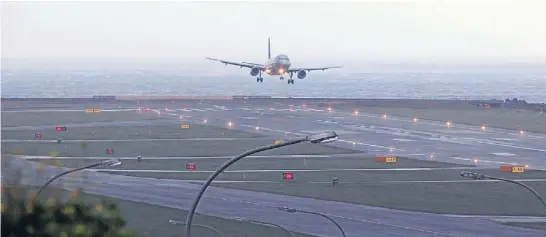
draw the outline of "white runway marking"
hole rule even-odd
[[[229,159],[235,156],[190,156],[188,157],[143,157],[143,160],[184,160],[188,159],[192,160],[201,159]],[[276,158],[284,159],[303,158],[328,158],[332,155],[257,155],[253,156],[249,156],[245,158],[269,158],[267,159]],[[79,160],[103,160],[111,158],[109,157],[57,157],[54,159]],[[27,156],[16,156],[25,159],[53,159],[49,156],[31,156],[25,155]],[[114,157],[122,160],[136,160],[136,157]],[[342,154],[331,154],[334,155],[344,155]]]
[[[412,142],[417,140],[415,140],[401,138],[395,138],[392,140],[406,142]]]
[[[408,180],[386,181],[340,181],[339,184],[350,184],[373,183],[393,183],[398,184],[409,183],[407,184],[414,183],[466,183],[489,182],[501,182],[498,180],[470,180],[466,179],[464,180]],[[248,180],[220,180],[212,182],[223,183],[286,183],[286,181],[270,181]],[[301,183],[318,184],[331,184],[331,181],[299,181],[295,180],[295,182]],[[546,179],[519,179],[515,181],[524,182],[545,182]],[[204,182],[207,180],[183,180],[190,182]],[[471,216],[464,216],[467,217],[473,217]],[[293,180],[289,182],[294,182]]]
[[[338,139],[337,141],[349,143],[357,145],[363,145],[373,147],[387,149],[392,149],[394,151],[404,151],[406,150],[402,149],[387,147],[378,145],[370,144],[363,143],[355,141],[351,141]]]
[[[63,143],[71,143],[90,142],[94,142],[92,143],[99,142],[138,142],[161,141],[222,141],[245,140],[258,140],[269,139],[267,138],[260,139],[254,138],[166,138],[164,139],[128,139],[106,140],[108,139],[100,140],[62,140]],[[27,140],[7,139],[3,139],[2,142],[9,143],[29,142],[30,143],[56,143],[58,140]]]
[[[505,181],[493,180],[470,180],[467,179],[463,180],[416,180],[410,181],[412,180],[404,181],[382,181],[380,182],[387,183],[462,183],[483,182],[503,182]],[[542,182],[546,181],[546,179],[518,179],[514,181],[525,182]]]
[[[516,141],[519,139],[509,138],[495,138],[495,140],[508,141]]]
[[[488,153],[492,155],[503,156],[516,156],[516,154],[502,152],[500,153]]]
[[[476,169],[472,167],[445,167],[443,168],[396,168],[374,169],[370,168],[358,169],[322,169],[310,170],[301,169],[293,170],[295,169],[272,170],[227,170],[223,173],[256,173],[279,172],[321,172],[344,171],[421,171],[444,170],[451,170],[472,169]],[[205,171],[205,170],[148,170],[133,170],[111,169],[88,169],[86,170],[98,171],[111,172],[146,173],[210,173],[215,172],[210,170]]]
[[[40,109],[38,110],[24,110],[2,111],[2,113],[34,113],[53,112],[79,112],[84,113],[84,109]],[[101,109],[101,112],[116,112],[131,111],[135,111],[139,110],[134,108],[132,109]]]

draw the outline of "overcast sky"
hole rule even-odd
[[[262,63],[267,58],[267,37],[271,37],[273,54],[284,53],[296,62],[321,58],[327,61],[403,60],[407,59],[471,61],[500,61],[521,60],[542,61],[546,60],[546,1],[535,0],[489,1],[378,1],[338,3],[334,2],[249,2],[227,3],[151,2],[3,2],[2,7],[2,58],[48,59],[101,58],[124,60],[148,60],[156,58],[190,59],[201,60],[206,57]]]

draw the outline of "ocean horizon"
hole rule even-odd
[[[319,72],[312,72],[304,79],[295,79],[295,84],[288,85],[286,80],[279,80],[278,76],[264,76],[264,83],[258,83],[255,78],[246,73],[226,73],[220,70],[208,72],[150,72],[142,71],[120,72],[97,71],[71,72],[21,72],[3,71],[1,81],[1,98],[50,98],[91,97],[97,95],[200,95],[204,96],[259,95],[289,97],[321,97],[419,99],[499,99],[516,98],[532,103],[546,103],[546,73],[474,73],[470,72],[460,73],[414,73],[408,72],[388,73],[369,73]]]

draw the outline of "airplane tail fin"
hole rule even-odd
[[[271,59],[271,51],[270,38],[268,38],[268,59]]]

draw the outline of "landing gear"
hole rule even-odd
[[[280,80],[284,80],[284,77],[282,76],[281,75]]]
[[[257,78],[257,82],[259,82],[263,83],[263,78],[261,76],[261,72],[260,70],[259,76]]]
[[[290,77],[291,78],[287,81],[288,83],[289,84],[294,84],[294,80],[292,79],[293,75],[293,73],[289,73]]]

